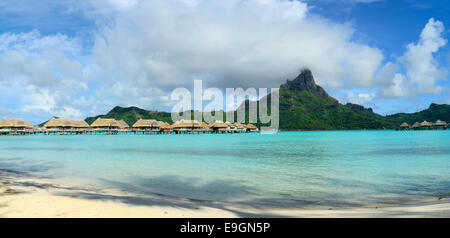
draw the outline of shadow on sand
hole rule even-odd
[[[11,170],[0,170],[0,180],[9,185],[34,189],[45,189],[55,195],[92,200],[109,201],[113,201],[131,205],[146,206],[163,206],[175,208],[190,209],[195,210],[204,207],[214,208],[230,212],[239,217],[282,217],[284,216],[266,213],[264,211],[265,206],[261,205],[257,199],[253,200],[245,200],[246,195],[258,193],[254,189],[230,180],[218,180],[199,185],[196,178],[190,178],[186,179],[176,176],[164,176],[152,178],[135,178],[135,185],[124,183],[109,181],[103,181],[107,187],[114,188],[116,192],[105,192],[105,188],[88,188],[80,186],[76,186],[70,187],[41,181],[32,174],[13,171]],[[174,191],[181,189],[189,192],[191,196],[178,196],[182,193],[172,193],[168,194],[151,192],[152,188],[160,187],[165,186]],[[257,209],[258,213],[252,213],[243,211],[242,206]],[[199,194],[211,193],[213,199],[202,199]],[[226,201],[239,200],[238,203]],[[214,198],[221,198],[219,201]],[[224,190],[229,192],[219,192]],[[33,181],[35,177],[37,181]]]
[[[132,205],[153,206],[166,206],[175,208],[192,209],[198,209],[201,207],[207,207],[214,208],[230,212],[240,217],[284,217],[279,215],[265,213],[263,208],[269,208],[269,206],[263,206],[259,199],[247,199],[259,192],[253,188],[244,185],[236,181],[230,180],[216,180],[206,183],[200,184],[198,179],[193,177],[189,178],[184,178],[177,176],[159,176],[161,177],[147,178],[137,177],[133,179],[134,183],[123,183],[104,180],[105,185],[118,189],[125,194],[120,195],[86,192],[72,192],[61,194],[61,195],[79,198],[97,200],[111,200]],[[237,207],[245,207],[258,210],[257,214],[242,211],[246,209],[240,209]]]
[[[34,175],[6,170],[0,170],[0,181],[9,185],[31,188],[46,189],[55,195],[92,200],[107,201],[113,201],[131,205],[146,206],[161,206],[194,210],[203,207],[215,208],[232,213],[239,217],[288,217],[290,216],[270,213],[267,210],[281,208],[285,209],[296,208],[307,209],[312,208],[317,210],[317,205],[307,201],[296,200],[297,205],[290,206],[289,201],[285,204],[280,198],[260,199],[257,195],[261,192],[238,181],[228,180],[216,180],[206,183],[200,183],[198,177],[184,178],[177,176],[163,176],[151,178],[136,177],[130,182],[124,183],[105,180],[106,190],[102,188],[69,187],[56,184],[44,183],[38,179],[34,180]],[[449,207],[438,207],[424,211],[409,210],[408,206],[435,204],[436,201],[428,201],[407,199],[391,203],[386,203],[382,206],[400,206],[404,208],[400,210],[387,210],[367,213],[367,217],[387,217],[408,215],[413,216],[441,216],[450,209]],[[353,204],[342,209],[358,209],[358,205]],[[116,192],[107,192],[107,188],[114,188]],[[13,178],[28,178],[24,182]],[[345,215],[352,215],[352,210],[348,211]],[[339,206],[334,206],[335,209],[340,210]],[[353,210],[354,214],[359,215],[357,211]],[[275,207],[274,204],[281,204]]]

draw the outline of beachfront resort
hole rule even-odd
[[[402,130],[445,130],[450,127],[450,123],[444,122],[446,121],[437,120],[435,123],[429,122],[425,120],[426,121],[420,122],[422,123],[416,122],[412,125],[407,124],[409,123],[404,122],[401,124],[399,129]]]
[[[258,132],[259,128],[252,124],[231,123],[227,121],[225,122],[218,120],[209,124],[195,120],[179,120],[172,124],[165,122],[152,119],[140,119],[130,127],[125,121],[108,118],[97,118],[90,126],[85,120],[77,120],[58,118],[53,117],[41,126],[34,126],[25,120],[21,119],[13,119],[5,118],[0,121],[0,135],[15,135],[38,134],[44,134],[48,135],[57,134],[63,135],[70,134],[117,134],[121,133],[148,134],[196,134],[213,133],[217,134],[234,133],[241,133]],[[416,121],[412,126],[405,122],[402,123],[397,130],[445,130],[450,127],[450,123],[438,119],[435,123],[424,121],[420,123]]]
[[[152,119],[140,119],[130,127],[125,121],[108,118],[97,118],[90,126],[86,121],[80,120],[65,119],[59,118],[52,118],[46,122],[43,126],[34,126],[28,122],[22,119],[11,119],[5,118],[0,121],[0,135],[14,135],[43,134],[47,135],[58,134],[62,135],[71,134],[116,134],[122,133],[147,134],[190,134],[213,133],[219,134],[232,133],[242,133],[259,132],[258,128],[252,124],[246,124],[217,121],[209,124],[195,120],[179,120],[172,124]]]

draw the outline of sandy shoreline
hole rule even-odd
[[[45,178],[37,178],[30,175],[0,170],[0,217],[138,217],[161,218],[192,218],[203,217],[207,218],[218,217],[230,218],[239,217],[450,217],[450,198],[424,198],[397,204],[377,204],[361,207],[312,207],[285,209],[262,208],[228,205],[217,203],[206,204],[200,202],[131,194],[113,189],[101,189]]]

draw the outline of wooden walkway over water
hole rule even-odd
[[[33,135],[89,135],[117,135],[121,134],[148,135],[178,134],[224,134],[253,133],[257,133],[258,131],[247,131],[225,130],[215,130],[217,131],[209,130],[173,130],[169,131],[165,130],[135,130],[131,129],[127,130],[120,129],[102,130],[93,130],[89,129],[85,130],[41,130],[29,129],[27,130],[0,130],[0,135],[6,136]]]

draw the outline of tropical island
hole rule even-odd
[[[432,103],[429,108],[415,113],[400,113],[384,116],[373,112],[372,108],[366,108],[360,105],[350,103],[342,104],[336,99],[332,97],[320,86],[316,84],[312,72],[308,69],[304,69],[296,78],[281,85],[279,91],[279,129],[283,131],[316,130],[364,130],[397,129],[407,130],[412,129],[446,129],[450,120],[450,105]],[[231,123],[227,121],[217,121],[207,124],[203,121],[187,120],[173,122],[169,112],[150,111],[135,107],[116,107],[106,114],[87,118],[83,121],[78,120],[62,119],[55,117],[34,127],[30,124],[20,119],[5,119],[0,122],[0,133],[7,134],[10,127],[17,123],[19,129],[35,129],[33,133],[45,131],[50,132],[57,132],[75,130],[75,132],[85,132],[90,127],[94,131],[107,132],[111,130],[115,133],[121,130],[127,131],[131,128],[131,132],[175,133],[190,132],[206,133],[211,132],[220,133],[233,132],[253,132],[263,125],[259,120],[254,125],[248,121],[248,106],[249,102],[247,99],[241,106],[246,106],[246,123]],[[223,113],[225,119],[225,112],[221,111],[216,113]],[[267,98],[270,102],[270,93]],[[236,118],[237,111],[234,112]]]
[[[429,108],[419,112],[413,113],[398,113],[391,115],[383,116],[373,112],[372,108],[366,108],[360,105],[350,103],[342,104],[332,97],[320,86],[315,83],[313,75],[309,69],[304,69],[296,78],[281,85],[279,93],[280,97],[280,130],[292,131],[301,130],[353,130],[398,129],[403,122],[413,125],[416,122],[430,121],[434,122],[438,120],[446,121],[450,121],[450,105],[432,103]],[[118,120],[124,120],[127,124],[132,125],[140,119],[153,119],[169,123],[173,123],[169,112],[148,111],[137,107],[121,107],[117,106],[105,115],[100,115],[93,117],[89,117],[84,120],[88,123],[92,123],[98,118],[112,118]],[[254,124],[260,128],[260,122]]]

